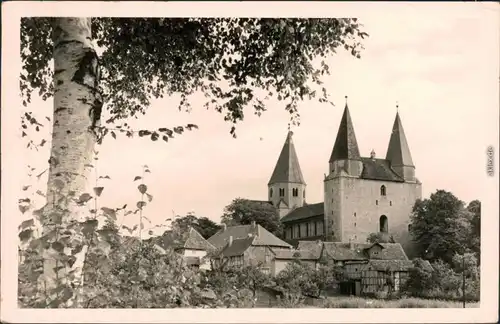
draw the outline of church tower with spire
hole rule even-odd
[[[280,217],[284,216],[293,210],[304,205],[306,194],[306,184],[304,180],[293,141],[293,132],[289,131],[274,170],[268,184],[268,199],[279,211]]]
[[[390,163],[392,169],[403,179],[408,182],[416,182],[415,173],[415,168],[402,124],[399,114],[397,111],[387,151],[386,158]]]
[[[399,111],[396,115],[385,160],[377,157],[373,149],[368,157],[363,157],[360,153],[349,109],[346,103],[329,162],[329,171],[324,180],[324,214],[325,240],[332,241],[365,243],[369,235],[373,233],[380,233],[402,244],[405,248],[410,249],[411,242],[408,231],[408,227],[413,206],[416,200],[421,198],[421,185],[415,176],[415,168],[400,117]]]

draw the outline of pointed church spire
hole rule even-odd
[[[347,95],[346,98],[346,103],[344,112],[341,120],[333,150],[329,161],[330,163],[336,160],[342,160],[346,159],[353,160],[360,160],[360,155],[358,146],[354,130],[347,103]]]
[[[274,183],[298,183],[305,184],[294,145],[292,137],[294,132],[289,131],[285,142],[279,157],[273,173],[270,179],[268,184],[270,185]]]
[[[414,166],[411,155],[410,151],[401,121],[400,116],[398,111],[394,122],[391,135],[387,152],[386,159],[390,161],[392,166]]]

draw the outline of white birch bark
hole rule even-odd
[[[93,127],[99,119],[102,105],[98,91],[99,78],[97,56],[91,42],[91,18],[55,18],[53,22],[54,68],[54,102],[52,139],[49,166],[47,197],[47,203],[40,214],[40,221],[43,227],[43,236],[53,231],[56,224],[66,225],[73,220],[80,220],[83,208],[74,201],[82,194],[86,192],[90,167],[93,157],[93,150],[97,140]],[[69,285],[76,289],[82,285],[83,277],[81,272],[88,247],[84,247],[76,256],[76,261],[71,267],[67,265],[57,268],[56,253],[54,249],[44,249],[44,271],[40,281],[46,292],[63,284]],[[73,279],[66,279],[68,272],[73,269],[78,269]],[[73,297],[67,305],[72,307]],[[93,112],[97,112],[98,116],[93,118]],[[66,248],[65,253],[71,254]],[[67,199],[72,196],[76,199]]]

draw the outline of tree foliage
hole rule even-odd
[[[282,226],[278,211],[274,206],[266,202],[254,201],[240,198],[236,198],[229,205],[225,207],[224,212],[221,218],[221,222],[229,226],[250,224],[254,221],[275,235],[280,237],[282,233]]]
[[[434,261],[439,259],[450,264],[455,253],[462,254],[469,251],[471,246],[470,239],[472,235],[472,229],[470,221],[471,217],[470,213],[464,208],[464,203],[451,193],[443,190],[439,190],[431,195],[429,199],[420,200],[415,203],[411,217],[411,226],[410,233],[416,245],[416,249],[418,256]]]
[[[367,238],[367,242],[370,243],[396,243],[393,236],[387,233],[380,232],[376,232],[374,233],[370,233]]]
[[[230,132],[235,135],[235,124],[244,118],[244,107],[251,106],[257,115],[266,110],[264,100],[272,96],[284,101],[286,109],[294,116],[298,115],[297,106],[300,100],[317,98],[322,102],[329,102],[327,91],[322,85],[321,76],[330,73],[329,67],[324,60],[341,48],[360,58],[361,42],[367,35],[355,18],[335,19],[221,18],[92,18],[92,37],[100,48],[101,84],[108,125],[146,112],[152,100],[177,93],[181,95],[179,109],[191,110],[190,96],[200,91],[207,97],[204,106],[224,114],[224,119],[234,124]],[[51,61],[53,52],[51,37],[52,31],[51,18],[22,18],[21,27],[21,38],[23,70],[20,84],[25,104],[30,103],[32,92],[38,90],[39,95],[46,99],[53,95]],[[117,132],[132,134],[125,121]],[[159,131],[143,130],[152,138],[159,138]],[[39,121],[34,120],[31,124],[38,125]],[[171,130],[165,136],[171,136]]]
[[[206,217],[197,217],[193,214],[188,214],[185,216],[176,218],[172,223],[172,227],[178,231],[183,232],[187,231],[189,227],[191,227],[198,231],[205,239],[207,239],[214,235],[221,227],[221,226],[217,224],[208,218]]]

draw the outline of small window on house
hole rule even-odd
[[[356,267],[355,269],[356,273],[358,270]]]
[[[279,191],[279,193],[280,197],[284,197],[285,195],[285,189],[284,188],[280,188]]]
[[[392,206],[392,201],[390,201],[390,206]]]
[[[378,200],[376,200],[376,205],[378,205]]]
[[[356,221],[354,224],[354,227],[356,227]]]
[[[354,212],[354,217],[356,217],[356,212]]]
[[[382,196],[386,196],[386,189],[385,185],[382,185],[380,188],[380,195]]]

